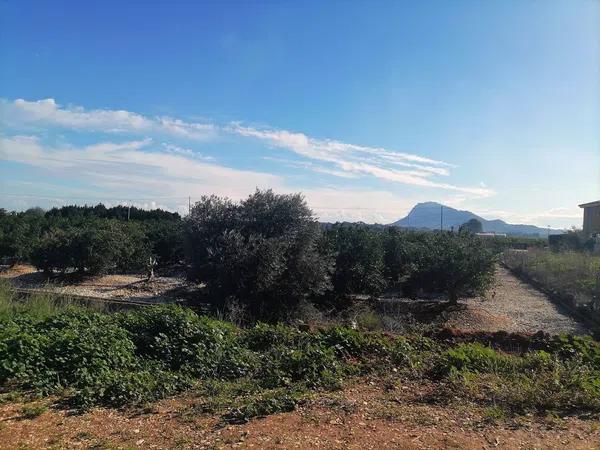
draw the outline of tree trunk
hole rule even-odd
[[[450,291],[449,294],[449,302],[450,306],[456,306],[458,303],[458,296],[456,292],[454,291]]]

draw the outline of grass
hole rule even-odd
[[[16,292],[7,279],[0,279],[0,321],[10,320],[16,317],[25,315],[36,320],[42,320],[58,313],[68,310],[75,310],[80,309],[91,310],[102,312],[106,310],[105,305],[98,303],[87,305],[83,305],[79,302],[64,296],[60,296],[48,293],[35,293],[28,295],[25,300],[20,301]]]
[[[173,306],[162,306],[115,313],[100,312],[59,302],[47,297],[31,302],[20,302],[5,286],[0,286],[0,389],[4,390],[3,401],[19,398],[19,391],[41,396],[58,396],[59,402],[82,410],[98,405],[113,407],[143,405],[188,390],[199,400],[189,414],[219,414],[223,423],[238,423],[278,412],[289,411],[319,393],[338,390],[349,380],[367,376],[381,383],[384,390],[391,390],[403,381],[433,383],[436,387],[432,399],[439,402],[458,400],[472,402],[488,409],[490,420],[526,413],[600,415],[600,343],[590,338],[562,336],[535,343],[540,350],[523,353],[508,353],[476,343],[458,345],[425,337],[417,333],[397,336],[355,330],[339,326],[311,330],[282,325],[259,324],[245,329],[229,323],[199,316],[189,309]],[[41,407],[29,407],[22,415],[33,417],[46,411]]]
[[[21,414],[23,418],[28,419],[33,419],[45,413],[48,409],[48,405],[25,405],[21,410]]]
[[[503,262],[510,268],[529,277],[550,291],[563,296],[571,296],[577,304],[600,304],[600,257],[581,252],[553,252],[546,250],[531,250],[529,251],[507,251],[503,256]]]

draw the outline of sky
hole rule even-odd
[[[301,192],[320,219],[389,223],[403,217],[417,202],[436,201],[493,219],[561,228],[582,225],[582,210],[576,205],[600,199],[600,0],[340,1],[115,1],[87,2],[0,0],[0,207],[10,210],[77,204],[128,204],[187,212],[189,202],[213,194],[241,200],[259,188],[284,193]]]

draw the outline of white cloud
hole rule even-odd
[[[162,146],[167,153],[178,154],[187,157],[207,161],[213,161],[216,159],[210,156],[206,156],[194,151],[191,149],[168,143],[162,143]]]
[[[0,104],[0,115],[4,123],[12,124],[17,123],[51,125],[78,130],[117,133],[162,133],[197,140],[207,139],[215,134],[215,126],[209,123],[192,123],[165,116],[149,117],[125,110],[96,109],[88,110],[78,106],[61,106],[52,98],[35,101],[29,101],[18,99],[13,102],[2,100]]]
[[[233,169],[209,162],[199,161],[183,154],[166,154],[153,151],[154,141],[147,140],[118,143],[106,142],[83,147],[46,147],[37,138],[30,136],[0,137],[0,159],[8,160],[31,166],[41,173],[54,176],[60,183],[12,183],[16,191],[24,193],[13,198],[7,192],[0,196],[5,206],[24,208],[35,205],[52,206],[75,203],[96,203],[101,201],[107,204],[131,203],[143,207],[160,207],[186,213],[188,196],[195,200],[204,195],[214,194],[240,200],[258,188],[271,188],[280,193],[302,192],[319,218],[326,221],[346,220],[387,223],[402,217],[413,203],[413,199],[398,196],[384,190],[323,188],[305,189],[287,184],[283,178],[269,173]],[[35,194],[43,185],[43,194]],[[65,187],[74,182],[78,187]],[[31,191],[33,195],[24,194]]]
[[[180,144],[182,140],[195,141],[224,136],[229,138],[257,140],[295,154],[303,159],[299,161],[271,158],[286,165],[338,178],[355,179],[373,178],[387,182],[425,188],[430,199],[438,196],[429,189],[453,194],[456,198],[469,199],[486,197],[495,193],[483,183],[477,186],[461,186],[444,181],[457,166],[450,163],[410,153],[398,152],[383,148],[357,145],[329,139],[319,139],[286,130],[253,128],[236,123],[221,126],[207,122],[190,122],[167,116],[150,117],[124,110],[88,109],[78,106],[61,106],[52,98],[35,101],[19,99],[14,101],[0,100],[0,118],[12,131],[29,132],[49,129],[53,127],[92,133],[123,133],[140,136],[140,140],[133,140],[123,143],[103,142],[85,147],[55,146],[51,147],[43,146],[36,137],[19,135],[5,138],[0,149],[0,157],[57,172],[66,177],[83,177],[101,187],[113,190],[146,188],[155,191],[191,195],[199,192],[238,197],[245,195],[258,186],[289,190],[282,177],[268,173],[233,169],[216,164],[212,158]],[[379,199],[384,191],[368,190],[360,192],[376,192]],[[343,197],[342,191],[333,191]]]
[[[263,188],[272,187],[276,189],[283,187],[282,177],[266,173],[233,169],[209,162],[201,161],[180,155],[152,151],[150,140],[126,142],[121,144],[104,143],[83,147],[54,148],[43,146],[35,136],[17,136],[0,139],[0,159],[26,164],[57,176],[64,181],[80,180],[93,185],[112,195],[119,195],[125,199],[131,196],[139,197],[186,196],[190,195],[198,197],[204,194],[213,194],[237,197],[244,196],[258,187]]]
[[[269,157],[263,157],[264,160],[272,161],[280,163],[288,167],[306,169],[317,173],[321,173],[331,175],[337,177],[351,179],[355,179],[360,177],[360,175],[341,170],[337,170],[318,165],[311,162],[305,161],[296,161],[283,158]]]
[[[363,146],[327,139],[315,139],[300,133],[274,129],[259,129],[243,126],[238,123],[220,127],[209,123],[193,123],[170,117],[149,117],[128,111],[103,109],[87,110],[78,106],[61,106],[52,98],[35,101],[27,101],[19,98],[13,102],[2,100],[0,107],[4,122],[10,123],[21,122],[31,124],[43,124],[89,131],[138,133],[146,135],[152,133],[166,134],[184,139],[201,140],[221,133],[263,140],[277,147],[286,149],[306,158],[330,164],[335,167],[308,164],[304,167],[316,172],[341,177],[353,177],[361,175],[368,175],[379,179],[396,183],[461,192],[478,197],[484,197],[494,194],[492,190],[484,186],[474,187],[466,187],[430,180],[434,176],[448,176],[453,165],[449,163],[413,154],[393,151],[384,148]],[[172,143],[172,147],[167,150],[174,154],[178,151]],[[396,167],[407,168],[402,170]]]
[[[228,132],[265,141],[276,147],[286,149],[306,158],[331,164],[337,167],[339,176],[339,170],[346,173],[358,175],[369,175],[379,179],[410,185],[462,192],[477,197],[485,197],[493,194],[492,190],[484,186],[472,187],[464,187],[430,180],[434,175],[448,176],[453,165],[448,163],[412,154],[391,151],[381,148],[354,145],[333,140],[326,140],[311,138],[301,133],[295,133],[285,130],[265,130],[242,126],[234,123],[226,128]],[[411,170],[398,170],[394,165],[408,168]]]

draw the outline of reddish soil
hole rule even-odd
[[[222,425],[217,415],[198,414],[194,409],[202,400],[192,394],[160,402],[142,411],[97,409],[82,415],[70,415],[61,410],[49,410],[33,420],[22,418],[20,411],[24,404],[15,403],[0,407],[0,447],[4,449],[31,448],[182,449],[242,448],[273,449],[301,448],[336,449],[378,449],[389,448],[412,449],[485,449],[489,448],[520,449],[600,449],[600,421],[592,420],[529,417],[514,419],[492,419],[488,410],[479,406],[455,404],[444,406],[428,404],[424,400],[432,386],[424,385],[405,385],[392,387],[378,380],[361,379],[340,392],[320,394],[294,412],[277,414],[240,425]]]

